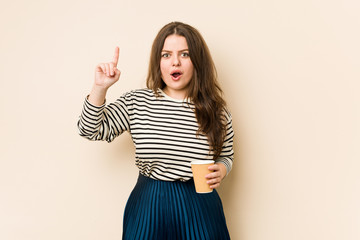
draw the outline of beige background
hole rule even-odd
[[[360,3],[356,0],[317,0],[287,1],[283,0],[231,1],[164,1],[109,0],[99,1],[72,0],[54,1],[36,0],[0,1],[0,77],[1,85],[0,104],[1,108],[0,195],[0,240],[76,240],[121,239],[123,209],[137,178],[137,169],[134,164],[134,149],[128,133],[110,143],[88,141],[78,136],[76,124],[84,98],[91,88],[95,64],[111,60],[115,45],[121,47],[119,67],[122,71],[121,80],[109,90],[108,101],[131,89],[144,87],[150,48],[157,31],[165,24],[174,20],[184,21],[198,28],[208,43],[218,70],[221,83],[234,119],[236,157],[233,170],[219,190],[222,198],[232,240],[360,240],[360,126],[360,67],[360,16]]]

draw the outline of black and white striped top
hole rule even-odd
[[[125,131],[130,133],[136,149],[136,164],[142,174],[151,178],[168,181],[180,180],[185,181],[191,179],[192,175],[190,162],[193,160],[212,160],[212,152],[209,153],[209,145],[206,136],[201,134],[197,136],[198,125],[195,117],[194,106],[190,101],[185,101],[174,99],[168,96],[161,90],[159,90],[161,97],[156,98],[154,92],[149,89],[141,89],[128,92],[109,105],[95,106],[85,99],[82,113],[78,122],[79,134],[84,137],[90,140],[105,140],[110,142]],[[214,161],[223,163],[226,167],[228,174],[231,169],[233,160],[233,139],[234,133],[232,127],[231,113],[225,112],[225,116],[227,124],[227,133],[221,155]]]

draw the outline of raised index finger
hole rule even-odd
[[[117,66],[119,57],[119,47],[116,47],[115,49],[114,58],[113,56],[113,61],[112,61],[114,64],[114,66]]]

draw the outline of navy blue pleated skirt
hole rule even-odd
[[[123,226],[123,240],[225,240],[230,239],[226,223],[221,200],[216,190],[211,193],[201,194],[196,193],[193,180],[192,179],[186,182],[174,181],[176,182],[155,180],[139,174],[137,183],[129,197],[125,208]]]

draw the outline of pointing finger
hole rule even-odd
[[[113,61],[112,61],[114,64],[114,66],[117,66],[119,57],[119,48],[118,45],[115,49],[114,58],[113,56]]]

